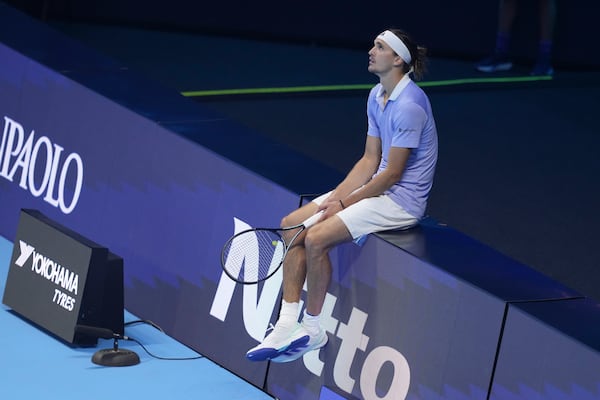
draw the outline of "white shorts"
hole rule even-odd
[[[419,219],[410,214],[386,195],[378,195],[380,196],[366,198],[343,209],[337,214],[346,226],[352,237],[355,241],[370,233],[388,230],[403,229],[407,229],[418,224]],[[329,192],[312,200],[318,205],[324,202],[332,192]]]

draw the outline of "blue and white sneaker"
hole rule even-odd
[[[492,55],[479,62],[476,66],[476,69],[481,72],[485,72],[487,73],[505,71],[512,69],[513,65],[512,61],[504,54],[494,52]]]
[[[297,322],[291,325],[283,324],[277,322],[272,331],[260,344],[249,350],[246,354],[246,358],[251,361],[264,361],[273,359],[288,351],[292,352],[296,349],[306,347],[310,340],[310,336],[301,325]]]
[[[296,360],[301,357],[305,354],[310,351],[319,349],[325,346],[328,341],[328,337],[325,331],[321,327],[318,333],[314,335],[309,334],[307,330],[301,324],[301,328],[305,333],[310,338],[306,344],[298,346],[291,346],[276,357],[271,359],[271,361],[279,363],[283,363],[290,362]]]

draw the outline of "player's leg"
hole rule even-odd
[[[513,64],[509,56],[509,50],[512,26],[517,12],[517,0],[499,0],[497,25],[495,45],[494,49],[491,55],[480,61],[475,67],[482,72],[491,72],[506,71],[511,69]]]
[[[328,341],[327,333],[320,325],[320,314],[327,292],[331,278],[332,269],[328,251],[338,244],[352,240],[352,236],[341,219],[336,215],[320,222],[308,231],[304,240],[307,274],[307,304],[297,336],[303,334],[309,339],[304,343],[296,343],[290,346],[277,357],[273,358],[273,362],[287,362],[294,361],[310,351],[318,349],[326,345]]]
[[[352,240],[352,236],[341,219],[337,216],[333,216],[312,227],[307,233],[304,242],[306,261],[307,303],[301,324],[292,339],[297,341],[297,336],[308,338],[307,342],[290,344],[288,348],[277,357],[273,358],[273,362],[288,362],[296,360],[309,351],[315,350],[325,346],[328,341],[327,333],[320,325],[320,315],[331,279],[332,267],[328,252],[338,244]]]
[[[306,277],[306,256],[304,242],[306,232],[303,232],[294,242],[293,246],[288,250],[283,267],[283,298],[278,319],[273,329],[265,339],[258,345],[249,350],[245,355],[250,361],[265,361],[279,356],[287,350],[305,346],[310,338],[298,323],[299,305],[300,298]],[[318,211],[317,203],[311,202],[292,212],[281,220],[281,227],[297,225]],[[286,241],[292,239],[283,233]]]
[[[553,75],[552,60],[553,37],[556,13],[556,0],[539,0],[539,17],[540,31],[539,36],[538,51],[535,64],[530,74],[536,76],[549,75]]]
[[[343,221],[337,216],[333,216],[313,227],[307,234],[305,241],[305,250],[307,270],[307,290],[308,288],[306,310],[311,315],[320,315],[331,278],[332,269],[328,251],[340,243],[351,241],[352,237]]]
[[[289,303],[298,303],[301,295],[303,286],[306,278],[306,258],[304,242],[306,230],[296,239],[285,258],[283,268],[283,300]],[[311,202],[292,212],[282,219],[281,226],[293,226],[298,224],[317,212],[319,206],[315,203]],[[284,233],[285,240],[288,241],[292,238]]]

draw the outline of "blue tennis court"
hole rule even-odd
[[[120,341],[119,347],[135,351],[140,357],[140,364],[128,367],[104,367],[92,363],[91,357],[97,350],[114,347],[111,340],[100,339],[96,347],[72,347],[25,320],[2,305],[0,312],[1,339],[3,352],[0,358],[2,397],[6,399],[126,399],[135,398],[158,399],[170,398],[177,399],[228,399],[261,400],[273,398],[206,358],[191,360],[161,360],[152,357],[139,345],[131,341]],[[200,355],[148,324],[137,324],[126,328],[125,334],[139,341],[154,355],[165,358],[194,358]],[[0,236],[0,292],[4,292],[4,288],[13,244]],[[135,316],[125,311],[125,322],[138,320]]]

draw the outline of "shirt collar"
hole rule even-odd
[[[411,80],[409,74],[405,74],[401,80],[397,83],[390,96],[388,100],[396,100],[402,91],[404,90]],[[382,85],[379,89],[377,94],[377,98],[381,105],[383,102],[383,98],[385,90]]]

